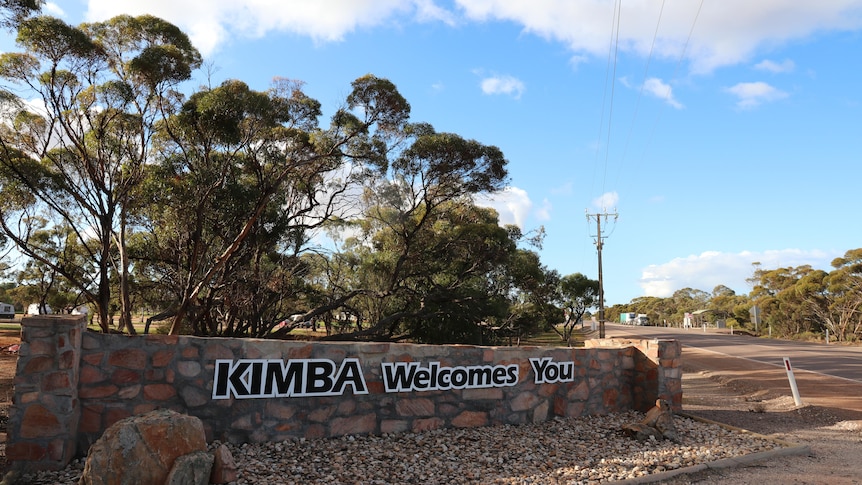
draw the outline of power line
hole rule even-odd
[[[610,104],[608,116],[607,139],[605,146],[604,168],[603,172],[601,193],[604,193],[606,188],[609,154],[611,142],[611,135],[614,107],[614,103],[616,80],[616,74],[618,58],[620,29],[620,20],[622,8],[622,2],[620,0],[615,21],[615,36],[613,42],[613,69],[611,77],[611,85]]]
[[[598,133],[596,141],[595,165],[592,182],[594,188],[600,166],[602,170],[601,194],[604,192],[607,175],[608,153],[610,142],[613,107],[614,90],[619,37],[619,25],[622,6],[621,0],[617,0],[614,4],[608,50],[608,55],[603,90],[602,104],[598,126]],[[606,111],[608,115],[608,125],[607,140],[604,146],[605,151],[604,162],[600,164],[600,157],[602,149],[602,141],[605,123],[604,119]],[[608,87],[609,82],[611,86],[610,91]]]
[[[663,0],[658,16],[655,29],[647,58],[641,83],[631,123],[620,161],[620,169],[617,173],[617,183],[622,173],[622,165],[626,160],[629,146],[637,119],[640,105],[644,92],[648,78],[649,70],[658,36],[665,5],[665,1]]]
[[[674,70],[668,84],[665,96],[672,97],[671,89],[672,90],[671,82],[677,78],[688,50],[692,37],[705,0],[701,0],[696,11],[690,28],[684,44],[676,63]],[[662,104],[656,114],[655,120],[652,124],[644,147],[640,158],[643,160],[653,140],[657,126],[658,126],[663,112],[667,104]],[[620,170],[619,174],[623,173]]]

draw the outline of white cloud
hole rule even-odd
[[[455,26],[457,23],[456,16],[451,12],[437,6],[433,0],[414,0],[416,8],[416,16],[418,20],[427,22],[434,21],[440,21],[450,26]]]
[[[525,84],[514,76],[504,75],[502,76],[495,76],[484,78],[481,82],[481,88],[484,94],[493,95],[500,94],[509,95],[518,100],[525,89]]]
[[[751,277],[755,269],[751,264],[758,261],[763,269],[775,269],[783,267],[795,267],[807,265],[817,268],[829,268],[830,261],[841,254],[816,250],[806,251],[795,249],[785,249],[760,252],[745,251],[738,253],[727,253],[711,251],[672,260],[666,263],[651,265],[643,269],[639,284],[643,290],[644,296],[669,297],[676,291],[685,288],[697,289],[711,293],[716,286],[723,285],[733,289],[740,294],[748,293],[750,289],[745,280]]]
[[[657,78],[648,78],[644,84],[644,90],[657,98],[665,100],[668,104],[677,109],[682,109],[684,106],[675,99],[672,92],[672,87]]]
[[[66,15],[63,9],[58,5],[54,2],[46,2],[42,8],[42,13],[49,15],[59,18],[64,18]]]
[[[795,63],[791,60],[786,60],[780,63],[775,62],[770,60],[764,60],[754,66],[755,69],[758,70],[765,71],[773,73],[783,73],[792,72],[795,68]]]
[[[600,196],[592,201],[592,208],[596,210],[611,210],[617,207],[619,200],[619,196],[617,192],[609,192]]]
[[[742,109],[746,109],[755,107],[765,102],[770,102],[786,98],[788,94],[775,88],[767,83],[761,82],[751,82],[747,83],[740,83],[725,90],[738,98],[737,106]]]
[[[20,99],[18,100],[23,104],[23,108],[27,111],[37,114],[43,117],[49,117],[49,112],[48,108],[45,104],[44,100],[40,98],[33,98],[28,100]]]
[[[612,30],[615,2],[592,0],[456,0],[454,9],[448,10],[435,0],[317,0],[313,1],[243,0],[124,0],[88,0],[87,21],[102,20],[124,13],[135,15],[150,13],[176,24],[189,33],[196,46],[207,56],[221,44],[234,37],[259,37],[271,32],[288,32],[311,37],[319,42],[339,41],[354,30],[405,22],[440,22],[451,26],[463,24],[465,20],[480,21],[496,20],[520,24],[526,32],[566,45],[571,52],[570,58],[574,66],[587,59],[606,58]],[[645,56],[651,52],[654,57],[676,62],[684,52],[694,72],[709,72],[718,67],[746,62],[757,53],[825,31],[850,31],[862,27],[862,0],[787,1],[783,0],[726,0],[718,2],[691,2],[623,2],[620,16],[619,51]],[[652,42],[657,29],[658,37]]]
[[[106,0],[88,0],[87,21],[104,20],[120,14],[138,15],[148,13],[165,19],[177,25],[188,33],[196,47],[208,56],[231,37],[260,37],[271,32],[290,32],[310,37],[320,42],[339,41],[347,34],[357,29],[382,25],[399,15],[412,14],[419,21],[437,20],[449,23],[454,19],[428,0],[417,0],[411,3],[400,0],[325,0],[303,1],[253,0],[187,0],[180,2],[172,0],[126,1]]]
[[[501,191],[493,194],[481,194],[475,197],[475,201],[476,205],[495,209],[499,215],[499,221],[501,225],[513,224],[523,229],[525,226],[525,221],[531,210],[532,210],[533,204],[525,190],[515,187],[507,187]]]
[[[758,52],[826,30],[854,30],[862,26],[862,3],[858,0],[821,0],[817,2],[776,0],[724,0],[720,2],[621,2],[619,41],[620,50],[645,56],[652,52],[653,56],[672,61],[678,60],[683,51],[694,72],[709,72],[718,67],[744,62]],[[585,54],[597,58],[606,58],[611,35],[616,2],[588,0],[538,0],[527,2],[520,0],[456,0],[467,17],[479,21],[495,20],[510,21],[523,25],[525,31],[566,44],[576,57]],[[658,26],[658,38],[652,42]]]
[[[535,212],[536,217],[541,221],[549,221],[551,218],[551,214],[553,206],[551,202],[547,198],[543,199],[541,207],[537,208]]]

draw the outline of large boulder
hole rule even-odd
[[[90,447],[81,479],[79,485],[161,485],[165,483],[177,459],[185,455],[206,450],[206,440],[202,422],[198,418],[181,414],[168,410],[157,410],[143,415],[133,416],[119,421],[107,429],[103,435]],[[209,477],[209,468],[205,474]]]

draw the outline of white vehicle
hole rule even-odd
[[[39,303],[33,303],[28,306],[26,314],[31,315],[48,315],[53,313],[49,305],[45,304],[40,308]]]
[[[633,325],[642,326],[649,325],[649,320],[647,314],[637,314],[633,312],[625,312],[620,314],[620,323],[629,325]]]
[[[620,323],[625,324],[631,325],[633,324],[637,314],[632,312],[625,312],[620,314]]]
[[[13,305],[5,303],[0,302],[0,318],[5,319],[13,319],[15,316],[15,310]]]

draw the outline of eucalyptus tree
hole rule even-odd
[[[789,267],[770,270],[758,270],[756,274],[757,280],[750,294],[752,301],[761,308],[763,316],[763,322],[771,328],[778,336],[789,337],[817,329],[819,324],[800,291],[805,287],[798,284],[814,271],[809,264],[797,267]],[[810,293],[810,288],[805,291]]]
[[[746,295],[737,295],[734,290],[724,285],[718,285],[713,290],[709,308],[722,318],[733,319],[728,321],[728,325],[733,325],[737,328],[750,325],[750,316],[749,311],[751,307],[751,302]]]
[[[862,337],[862,249],[848,250],[842,257],[834,259],[831,264],[833,268],[832,272],[814,271],[799,282],[805,284],[808,291],[804,295],[806,301],[821,324],[839,341],[855,340]]]
[[[391,82],[368,75],[354,81],[344,107],[335,113],[328,128],[319,128],[320,103],[302,93],[302,83],[280,79],[268,91],[256,91],[237,79],[195,92],[176,114],[160,122],[157,142],[159,163],[148,177],[145,191],[154,202],[147,210],[150,254],[145,258],[175,295],[171,334],[177,334],[186,324],[193,333],[214,334],[228,321],[229,330],[263,335],[276,324],[262,307],[253,308],[252,301],[262,302],[245,292],[247,305],[238,304],[241,286],[269,287],[275,282],[296,281],[294,287],[280,287],[279,293],[292,293],[301,286],[303,266],[296,258],[309,246],[312,232],[341,213],[343,196],[366,167],[380,167],[410,108]],[[300,273],[287,275],[283,261],[295,266]]]
[[[499,226],[496,212],[472,204],[472,195],[499,190],[506,181],[505,159],[499,149],[449,133],[438,133],[428,124],[404,125],[399,136],[400,141],[378,167],[375,176],[368,177],[361,200],[363,212],[361,217],[346,221],[354,231],[341,261],[355,265],[353,287],[339,289],[342,297],[332,304],[349,304],[360,309],[369,326],[361,331],[335,337],[340,338],[385,340],[408,339],[430,342],[478,340],[481,336],[480,324],[489,317],[505,315],[505,295],[494,293],[490,275],[510,258],[516,247],[507,230]]]
[[[368,326],[333,338],[344,339],[390,340],[406,339],[423,342],[481,342],[483,337],[482,323],[493,317],[503,317],[508,308],[507,293],[499,291],[490,275],[507,264],[516,247],[506,230],[499,225],[495,211],[475,206],[468,199],[457,199],[437,206],[432,216],[426,216],[424,209],[410,217],[390,206],[369,208],[369,215],[361,221],[361,234],[348,242],[347,251],[338,255],[337,259],[350,268],[351,277],[341,281],[336,292],[350,297],[342,300],[343,306]]]
[[[506,260],[502,261],[490,275],[495,293],[505,297],[509,307],[503,317],[489,318],[488,323],[493,325],[497,335],[510,341],[546,330],[559,330],[555,327],[565,320],[565,314],[560,289],[560,276],[558,272],[545,266],[536,252],[528,247],[540,248],[544,231],[543,227],[536,241],[525,235],[517,227],[507,226],[506,229],[510,239],[517,245]]]
[[[36,259],[27,259],[14,273],[17,286],[13,292],[24,308],[33,303],[37,303],[41,307],[49,306],[54,309],[80,305],[81,292],[71,286],[67,278],[61,278],[55,268],[60,267],[67,268],[68,272],[82,272],[89,264],[79,245],[75,244],[73,231],[67,226],[48,226],[45,221],[34,221],[34,230],[31,237],[31,243],[44,249],[46,253],[56,254],[56,259],[48,265]]]
[[[128,285],[129,260],[126,251],[126,239],[135,190],[142,178],[145,164],[149,159],[154,124],[174,108],[181,97],[176,90],[202,62],[199,54],[182,31],[159,18],[122,16],[103,22],[71,26],[56,18],[41,16],[23,20],[18,27],[17,43],[24,51],[0,55],[0,76],[19,97],[4,99],[0,129],[0,191],[4,197],[0,209],[0,227],[23,254],[51,267],[96,305],[102,330],[108,330],[112,294],[111,271],[118,273],[121,325],[133,333]],[[87,267],[72,267],[58,264],[57,254],[33,240],[34,220],[45,219],[52,225],[71,228],[71,240],[88,255]]]
[[[41,10],[44,0],[0,0],[0,27],[10,28],[14,29],[25,19]]]
[[[588,309],[597,305],[599,296],[599,284],[597,280],[593,280],[580,273],[563,276],[559,283],[559,293],[565,313],[565,319],[561,327],[553,326],[554,330],[567,344],[571,345],[571,340],[576,324],[583,321],[582,318]]]

